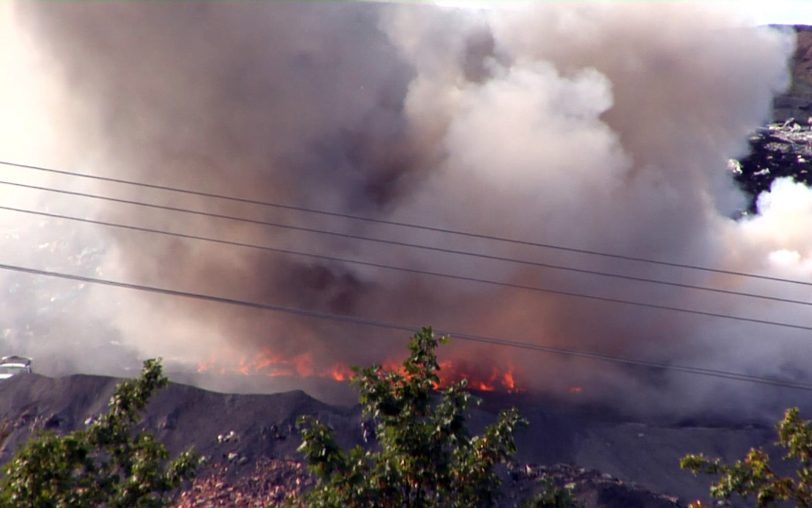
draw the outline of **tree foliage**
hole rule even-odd
[[[3,469],[3,475],[0,481],[0,506],[17,507],[55,507],[76,508],[106,506],[110,508],[123,507],[159,507],[168,505],[172,493],[185,480],[193,476],[198,460],[189,450],[167,463],[168,453],[164,445],[147,432],[134,430],[149,399],[156,390],[166,385],[169,380],[163,375],[159,359],[145,360],[140,378],[119,383],[108,405],[108,411],[95,419],[84,428],[64,435],[58,435],[52,432],[42,432],[27,442]]]
[[[568,483],[561,487],[557,486],[551,478],[545,477],[540,480],[541,488],[541,492],[530,498],[525,504],[525,508],[583,508],[583,504],[578,501],[574,495],[575,483]]]
[[[784,502],[792,502],[797,507],[812,508],[812,423],[801,419],[798,408],[791,408],[786,411],[783,420],[777,425],[778,437],[777,445],[786,450],[783,460],[796,462],[795,476],[781,476],[772,469],[769,456],[763,449],[751,449],[744,459],[731,464],[723,464],[720,459],[710,459],[701,454],[687,455],[681,459],[680,466],[691,471],[695,474],[702,473],[720,476],[719,480],[710,487],[710,494],[714,497],[727,499],[735,494],[746,498],[753,497],[758,508],[776,506]]]
[[[431,328],[423,328],[411,338],[410,353],[399,371],[388,371],[379,366],[355,369],[354,383],[359,389],[363,414],[374,426],[377,445],[369,451],[357,446],[346,452],[337,445],[330,428],[312,417],[300,418],[302,441],[300,449],[318,483],[304,498],[305,505],[313,507],[363,507],[386,506],[421,507],[468,507],[493,505],[499,494],[500,483],[495,466],[508,460],[515,452],[514,429],[526,422],[515,409],[501,412],[496,421],[480,435],[471,436],[466,425],[467,413],[472,403],[480,403],[466,389],[467,381],[463,380],[440,390],[436,349],[446,338],[435,338]]]

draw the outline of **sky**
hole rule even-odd
[[[772,1],[758,0],[717,0],[709,3],[732,4],[739,6],[740,11],[756,25],[773,24],[807,24],[812,25],[812,0],[776,0]],[[689,1],[673,0],[503,0],[495,2],[491,0],[434,0],[429,3],[458,7],[469,7],[473,6],[491,8],[496,5],[501,7],[515,5],[524,6],[529,4],[594,3],[638,3],[642,4],[671,3],[693,3]],[[422,0],[413,0],[405,3],[427,3]]]
[[[755,0],[757,1],[743,2],[743,10],[751,12],[754,19],[758,24],[807,24],[812,25],[812,3],[808,0],[788,0],[767,2],[762,0]]]

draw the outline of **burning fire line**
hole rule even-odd
[[[252,358],[242,357],[236,362],[225,362],[223,357],[210,356],[207,360],[199,362],[196,371],[202,373],[208,372],[222,374],[261,375],[272,377],[290,377],[331,379],[340,382],[350,381],[354,374],[350,367],[344,364],[335,364],[327,368],[317,369],[310,354],[305,352],[288,358],[274,354],[269,351],[263,351]],[[514,370],[511,366],[506,371],[493,368],[487,375],[476,370],[460,366],[449,360],[439,362],[439,387],[445,387],[464,379],[468,379],[468,386],[475,391],[488,392],[519,393],[523,391],[517,382]],[[399,371],[403,374],[401,364],[394,360],[385,360],[381,366],[383,371]]]

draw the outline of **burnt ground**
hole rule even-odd
[[[514,506],[534,489],[543,472],[563,484],[573,482],[580,497],[591,507],[656,507],[677,506],[677,496],[683,501],[705,496],[708,481],[678,470],[677,457],[689,452],[703,452],[730,460],[741,457],[750,446],[769,444],[774,438],[773,429],[765,425],[726,426],[711,422],[648,423],[601,410],[540,397],[486,394],[485,403],[471,414],[471,427],[475,430],[492,421],[498,408],[515,404],[530,421],[530,428],[519,431],[517,461],[504,473],[506,488],[505,506]],[[265,395],[223,394],[173,382],[154,397],[145,414],[144,424],[175,454],[191,446],[208,460],[198,480],[184,493],[177,506],[266,506],[306,487],[310,482],[296,452],[299,440],[294,427],[298,415],[313,414],[331,426],[343,447],[363,443],[358,407],[329,406],[299,391]],[[7,461],[15,449],[37,428],[66,432],[83,425],[86,420],[104,411],[117,379],[98,376],[77,375],[56,379],[28,373],[0,383],[0,416],[9,434],[0,453],[0,461]]]

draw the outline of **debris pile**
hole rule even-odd
[[[549,466],[526,464],[510,464],[508,468],[508,478],[504,485],[505,497],[502,501],[501,506],[517,507],[522,506],[525,499],[539,492],[545,480],[550,480],[559,488],[571,488],[574,495],[587,508],[610,507],[669,508],[681,507],[677,497],[656,494],[633,483],[626,483],[608,474],[593,470],[566,464],[558,464]]]
[[[780,123],[772,123],[758,130],[750,137],[751,153],[739,161],[731,161],[730,167],[739,183],[752,197],[749,211],[753,214],[756,210],[755,198],[760,193],[769,189],[773,180],[780,177],[791,177],[808,185],[812,185],[812,125],[798,123],[792,118]]]
[[[190,487],[181,494],[174,508],[213,508],[217,507],[256,508],[280,505],[289,497],[298,497],[307,489],[313,485],[313,480],[308,474],[305,467],[301,462],[289,460],[263,458],[257,461],[253,470],[230,481],[229,466],[220,463],[214,464],[192,483]]]
[[[301,462],[291,460],[263,459],[256,462],[254,471],[230,482],[228,467],[221,464],[214,464],[208,472],[196,480],[189,489],[183,492],[173,508],[217,508],[221,507],[254,508],[280,505],[290,497],[296,498],[315,483]],[[550,480],[560,488],[571,487],[574,495],[588,508],[630,506],[642,508],[677,508],[681,506],[676,497],[656,494],[633,483],[626,483],[610,475],[594,470],[563,464],[548,466],[511,463],[508,468],[504,484],[504,495],[499,505],[506,508],[523,506],[526,499],[535,494],[542,488],[544,480]]]

